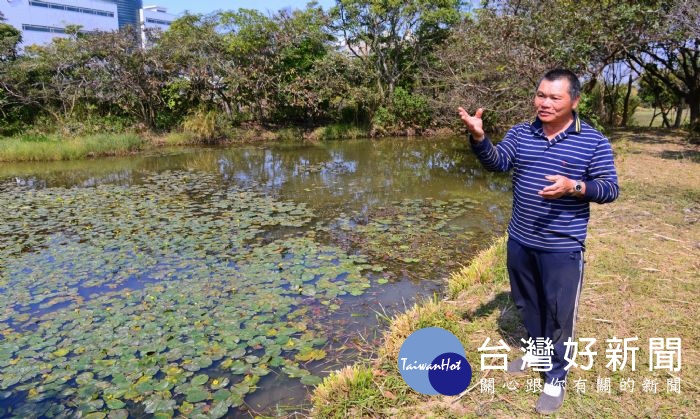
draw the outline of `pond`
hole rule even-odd
[[[349,363],[378,342],[390,316],[442,291],[447,276],[506,229],[511,197],[508,177],[483,171],[462,138],[437,140],[416,138],[164,150],[152,155],[65,162],[2,165],[0,174],[0,416],[33,417],[112,417],[169,416],[218,417],[245,414],[281,414],[305,408],[307,391],[331,371]]]

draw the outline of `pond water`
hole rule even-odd
[[[0,173],[0,416],[33,417],[98,417],[185,416],[218,417],[245,414],[283,414],[308,408],[307,391],[329,372],[353,361],[360,352],[377,346],[388,317],[440,292],[448,275],[505,230],[511,199],[508,176],[490,174],[481,169],[462,138],[437,140],[417,138],[352,141],[165,150],[152,155],[53,163],[3,164]]]

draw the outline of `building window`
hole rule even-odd
[[[65,28],[48,26],[28,24],[22,24],[22,30],[28,31],[52,33],[65,34]],[[83,34],[94,34],[99,31],[94,31],[80,30],[79,32]]]
[[[146,23],[150,23],[164,25],[168,26],[172,23],[171,22],[159,19],[146,18]]]
[[[30,6],[40,7],[81,13],[109,17],[115,17],[113,12],[95,9],[67,5],[37,0],[30,0],[29,3]]]
[[[45,26],[40,25],[22,24],[22,30],[39,32],[43,32],[56,33],[65,34],[65,30],[64,28]]]

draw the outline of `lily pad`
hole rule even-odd
[[[301,383],[305,385],[313,386],[317,385],[323,381],[321,377],[316,376],[312,375],[306,375],[300,379]]]
[[[190,388],[185,394],[187,402],[194,403],[209,399],[211,398],[211,394],[205,389],[199,386],[195,386]]]
[[[204,384],[209,380],[209,376],[206,374],[201,374],[196,376],[191,380],[191,384],[195,386],[200,386]]]
[[[124,402],[118,399],[110,398],[108,398],[104,400],[104,401],[107,407],[112,410],[116,410],[124,408],[126,405]]]

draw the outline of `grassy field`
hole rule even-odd
[[[597,338],[593,350],[598,352],[591,370],[573,369],[569,375],[566,399],[558,417],[697,417],[700,412],[700,359],[698,348],[700,329],[696,325],[699,303],[700,273],[700,148],[685,144],[682,133],[670,131],[627,130],[611,133],[621,188],[621,197],[610,205],[593,205],[586,257],[586,270],[577,323],[578,337]],[[536,373],[514,379],[497,370],[480,371],[480,353],[476,350],[489,337],[493,345],[501,338],[513,348],[509,357],[517,356],[524,330],[510,298],[505,264],[505,242],[503,238],[472,260],[470,265],[450,277],[446,299],[426,301],[391,320],[382,345],[363,361],[329,375],[313,394],[313,417],[523,417],[536,416],[534,405],[538,395],[528,390],[528,379],[538,379]],[[401,343],[415,330],[430,326],[443,327],[457,335],[463,343],[474,373],[471,385],[463,395],[453,397],[421,395],[408,388],[398,373],[397,356]],[[682,337],[681,371],[650,370],[649,338]],[[607,368],[606,339],[637,337],[636,372],[629,366],[616,372]],[[480,381],[492,379],[494,392],[481,391]],[[680,378],[680,392],[669,391],[668,383]],[[610,378],[609,391],[596,385]],[[585,392],[575,389],[575,380],[586,385]],[[624,380],[628,385],[623,392],[620,383]],[[636,383],[630,392],[629,379]]]
[[[631,125],[642,127],[648,127],[654,114],[654,109],[648,108],[638,107],[634,113]],[[653,122],[652,127],[661,127],[662,125],[663,119],[661,115],[657,115]],[[682,117],[682,124],[687,124],[689,121],[689,113],[688,109],[684,109]],[[675,109],[669,112],[668,118],[672,126],[675,121],[676,114]]]
[[[136,135],[132,134],[100,134],[68,139],[63,139],[53,135],[26,135],[18,137],[0,139],[0,161],[38,161],[61,160],[72,160],[90,157],[128,154],[142,149],[145,141]]]

